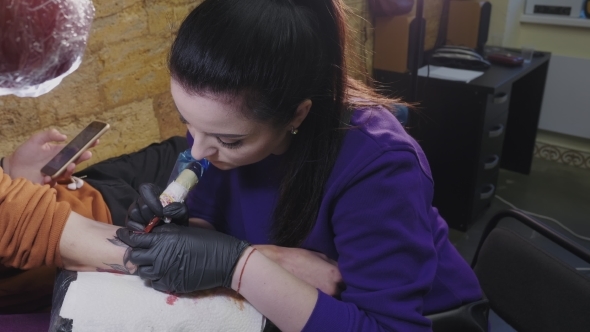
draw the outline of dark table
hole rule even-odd
[[[532,62],[519,67],[507,67],[494,64],[481,76],[468,83],[425,77],[418,77],[418,108],[410,114],[407,127],[411,135],[420,143],[429,161],[435,183],[434,204],[452,228],[465,231],[483,210],[488,207],[495,191],[499,167],[526,174],[530,173],[538,124],[550,57],[550,53],[536,52]],[[373,77],[383,85],[386,93],[408,99],[410,74],[376,70]]]

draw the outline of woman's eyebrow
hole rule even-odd
[[[217,133],[205,133],[206,135],[219,137],[232,138],[241,138],[247,136],[247,134],[235,134]]]
[[[206,135],[211,136],[221,137],[230,138],[241,138],[247,136],[247,134],[237,134],[217,133],[205,133]],[[176,106],[175,108],[176,112],[177,112],[181,122],[186,123],[188,123],[185,118],[184,118]]]

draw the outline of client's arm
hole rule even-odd
[[[0,169],[0,265],[23,269],[29,269],[44,265],[63,266],[68,269],[83,270],[114,270],[125,273],[133,273],[136,267],[125,263],[125,254],[127,247],[115,238],[117,227],[100,223],[84,217],[72,211],[69,204],[56,199],[56,191],[48,186],[35,185],[23,178],[13,180]]]
[[[93,221],[82,216],[74,212],[71,212],[63,231],[59,245],[59,248],[64,268],[69,270],[82,271],[93,271],[112,272],[128,274],[136,274],[136,266],[129,261],[129,254],[131,248],[119,240],[116,236],[116,231],[119,227]]]

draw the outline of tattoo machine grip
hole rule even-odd
[[[191,189],[197,184],[202,177],[205,171],[209,167],[209,163],[205,158],[204,160],[191,162],[185,169],[181,171],[177,178],[169,184],[159,197],[160,201],[164,207],[173,202],[183,202]],[[150,220],[150,221],[144,229],[144,233],[148,233],[160,222],[160,217],[156,216]],[[169,223],[171,219],[165,218],[164,222]]]

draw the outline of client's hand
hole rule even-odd
[[[32,135],[27,141],[22,144],[10,155],[5,157],[3,162],[4,172],[14,178],[22,177],[39,184],[44,184],[54,182],[51,178],[41,173],[41,168],[48,162],[62,149],[65,144],[61,143],[67,139],[67,135],[61,134],[57,129],[50,129]],[[65,178],[69,178],[73,173],[77,164],[89,159],[93,154],[89,151],[85,151],[75,163],[71,163],[61,177]]]
[[[138,274],[141,278],[151,280],[153,288],[161,291],[179,293],[185,293],[222,286],[230,288],[235,266],[244,250],[248,247],[249,243],[219,232],[200,228],[179,227],[173,224],[167,224],[154,229],[152,233],[139,233],[123,228],[117,230],[117,237],[126,244],[133,248],[130,254],[130,262],[138,266]]]
[[[184,226],[188,226],[188,209],[185,203],[175,202],[163,207],[159,198],[163,190],[156,185],[151,183],[144,183],[139,186],[139,192],[140,196],[128,209],[127,215],[125,223],[126,227],[132,230],[143,231],[146,225],[156,216],[162,218],[170,218],[172,223]],[[164,224],[163,220],[160,225]]]
[[[345,287],[342,277],[335,261],[330,259],[324,254],[300,248],[289,248],[270,245],[255,245],[254,247],[267,257],[295,276],[327,294],[333,296],[338,297]]]

